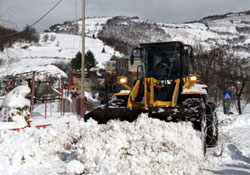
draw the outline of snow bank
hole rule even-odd
[[[250,174],[249,164],[250,164],[250,123],[249,114],[243,115],[232,115],[228,116],[218,112],[219,116],[219,145],[211,150],[207,153],[206,158],[203,164],[201,169],[208,170],[217,174]]]
[[[105,125],[98,125],[94,120],[90,120],[86,123],[81,121],[72,122],[68,125],[58,126],[39,130],[31,128],[26,129],[20,132],[12,132],[8,131],[0,132],[0,150],[5,150],[0,152],[0,174],[42,174],[97,174],[120,174],[124,175],[129,174],[194,174],[199,171],[199,163],[203,157],[201,145],[201,141],[192,127],[190,123],[166,123],[157,119],[152,119],[143,114],[138,120],[132,123],[116,121],[112,121]]]

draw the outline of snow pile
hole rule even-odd
[[[5,150],[0,152],[0,174],[6,174],[4,175],[13,174],[57,174],[56,172],[60,171],[60,167],[55,165],[57,165],[57,161],[61,153],[65,152],[64,145],[71,140],[70,136],[70,132],[64,127],[58,130],[51,127],[45,130],[43,129],[39,130],[34,128],[28,128],[19,132],[5,131],[0,133],[0,140],[1,144],[0,146],[0,150]],[[53,168],[57,168],[54,171]]]
[[[68,171],[69,172],[73,174],[75,173],[77,174],[81,174],[84,170],[84,166],[81,162],[76,160],[73,160],[69,162],[66,166],[66,167]]]
[[[85,166],[85,171],[89,174],[169,174],[195,174],[199,168],[199,161],[203,159],[201,141],[197,136],[190,123],[168,123],[155,119],[148,118],[144,113],[135,123],[112,121],[105,125],[98,125],[93,121],[88,122],[89,127],[84,128],[85,137],[82,138],[79,144],[79,154],[78,158]]]
[[[3,108],[1,112],[1,116],[3,121],[14,121],[18,123],[27,124],[26,122],[30,117],[30,111],[29,113],[30,107],[30,101],[27,99],[26,98],[27,95],[30,91],[28,85],[22,85],[15,88],[7,94],[5,98],[2,103],[2,106],[5,106],[5,108]]]
[[[194,174],[199,171],[199,164],[203,157],[201,142],[196,132],[192,127],[190,123],[167,123],[156,119],[152,119],[143,114],[138,120],[132,123],[116,121],[112,121],[105,125],[98,125],[94,120],[90,120],[86,123],[81,121],[62,126],[50,127],[46,129],[38,130],[31,128],[26,129],[20,132],[0,132],[0,150],[6,150],[0,153],[0,173],[9,174],[47,174],[67,173],[70,174],[139,174]],[[9,144],[14,142],[22,144]]]

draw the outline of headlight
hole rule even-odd
[[[195,76],[191,76],[190,79],[192,81],[196,81],[197,79],[197,77]]]
[[[126,83],[126,78],[121,78],[120,81],[122,83]]]
[[[126,84],[128,82],[128,78],[125,76],[122,76],[118,77],[118,83],[121,84]]]
[[[193,82],[199,82],[200,80],[200,76],[197,74],[194,74],[190,75],[190,81]]]

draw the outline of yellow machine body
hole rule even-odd
[[[149,78],[147,77],[144,78],[144,97],[143,101],[139,102],[136,102],[135,100],[138,94],[141,81],[142,80],[137,80],[133,89],[129,87],[126,83],[120,83],[120,77],[118,77],[118,83],[123,85],[126,89],[131,90],[131,92],[129,93],[114,93],[116,94],[113,94],[119,98],[121,98],[121,96],[128,96],[127,105],[127,107],[131,108],[144,107],[148,108],[149,107],[167,107],[171,106],[173,107],[177,105],[178,97],[181,96],[189,95],[189,98],[193,96],[201,95],[201,92],[197,91],[185,92],[184,91],[180,93],[179,88],[180,90],[180,79],[172,80],[170,81],[175,81],[175,85],[171,100],[169,101],[165,101],[155,100],[154,95],[154,90],[161,87],[159,80],[156,79],[152,77]],[[184,84],[182,89],[190,89],[195,86],[195,83],[199,81],[199,75],[195,74],[190,74],[190,76],[183,78],[183,80]]]

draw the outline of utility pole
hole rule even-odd
[[[82,55],[81,72],[81,91],[80,108],[80,112],[81,118],[84,118],[84,114],[85,110],[84,111],[85,105],[84,105],[85,89],[84,83],[85,81],[85,0],[82,0]]]

